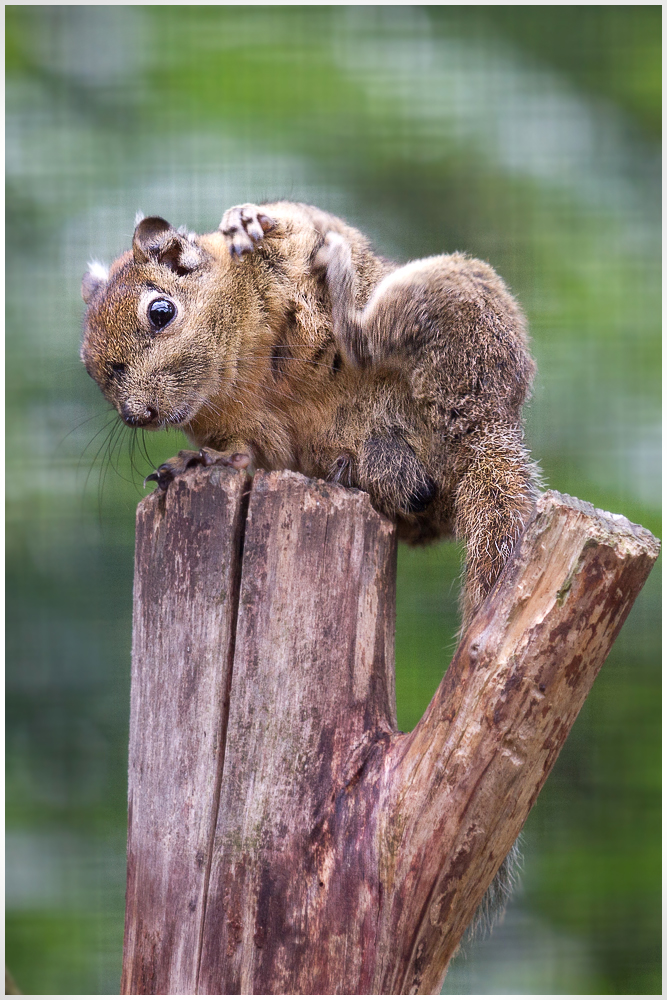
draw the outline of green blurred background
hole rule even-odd
[[[660,531],[660,6],[396,6],[356,7],[8,6],[7,29],[7,959],[21,989],[30,993],[117,993],[121,961],[134,508],[148,470],[183,444],[176,434],[147,437],[150,458],[130,450],[131,432],[106,437],[117,424],[77,359],[81,320],[80,281],[90,257],[108,261],[129,245],[136,209],[208,232],[231,204],[280,197],[309,201],[341,215],[373,237],[379,251],[400,261],[458,248],[490,261],[509,283],[528,312],[539,373],[528,415],[528,440],[549,484]],[[524,877],[501,928],[457,955],[446,981],[445,993],[660,993],[659,760],[659,570],[645,587],[526,825]],[[459,553],[452,543],[424,551],[402,550],[399,559],[397,678],[399,725],[415,726],[454,648]]]

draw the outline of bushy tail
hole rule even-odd
[[[465,630],[501,572],[525,526],[539,494],[541,482],[538,468],[530,459],[524,446],[521,427],[486,430],[471,443],[468,466],[458,488],[455,502],[456,532],[466,543],[466,561],[461,599],[462,621],[461,632]],[[503,913],[515,883],[521,855],[517,841],[505,859],[476,912],[467,934],[468,940],[490,929]]]
[[[467,468],[458,487],[455,502],[456,535],[466,542],[466,559],[462,592],[462,632],[466,628],[491,588],[509,557],[531,513],[539,493],[539,471],[524,448],[521,428],[517,427],[485,430],[471,441]]]

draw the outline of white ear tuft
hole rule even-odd
[[[134,222],[134,228],[136,229],[137,225],[145,218],[145,214],[140,210],[138,210],[135,215]]]
[[[107,282],[109,275],[109,270],[107,266],[96,260],[88,262],[88,272],[91,276],[93,278],[101,282]]]
[[[88,266],[88,271],[84,276],[82,281],[81,292],[82,298],[87,305],[97,290],[106,285],[108,278],[109,272],[107,267],[98,261],[91,261]]]
[[[179,259],[180,266],[189,270],[194,270],[201,262],[201,253],[196,246],[185,246],[181,251]]]

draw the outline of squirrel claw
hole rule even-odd
[[[200,462],[200,453],[196,451],[186,450],[181,450],[177,455],[161,465],[144,480],[144,488],[148,482],[156,482],[159,490],[166,491],[169,485],[175,478],[179,474],[183,472],[189,467]]]
[[[171,482],[188,468],[198,465],[205,467],[216,465],[229,467],[240,471],[248,468],[251,463],[250,454],[237,452],[231,454],[219,452],[211,448],[203,447],[199,451],[181,450],[177,455],[161,465],[144,479],[144,488],[148,482],[155,482],[160,491],[165,492]]]
[[[242,258],[244,254],[251,254],[254,248],[253,244],[242,236],[234,231],[225,233],[225,235],[233,238],[230,248],[230,253],[232,257]]]
[[[159,490],[165,492],[169,484],[173,480],[174,476],[173,472],[164,466],[162,466],[145,478],[143,483],[144,489],[148,483],[153,481],[156,482]]]

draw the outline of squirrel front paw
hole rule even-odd
[[[232,452],[219,452],[209,447],[202,447],[199,451],[189,450],[182,450],[175,456],[164,463],[144,480],[144,486],[153,480],[161,491],[166,491],[171,482],[188,468],[197,465],[205,467],[216,465],[226,466],[239,470],[247,469],[251,462],[251,457],[248,453]]]
[[[264,235],[274,229],[277,222],[260,207],[252,203],[248,203],[243,205],[235,206],[226,211],[223,216],[219,227],[225,238],[231,255],[241,257],[246,253],[252,253],[257,243],[263,239]]]

